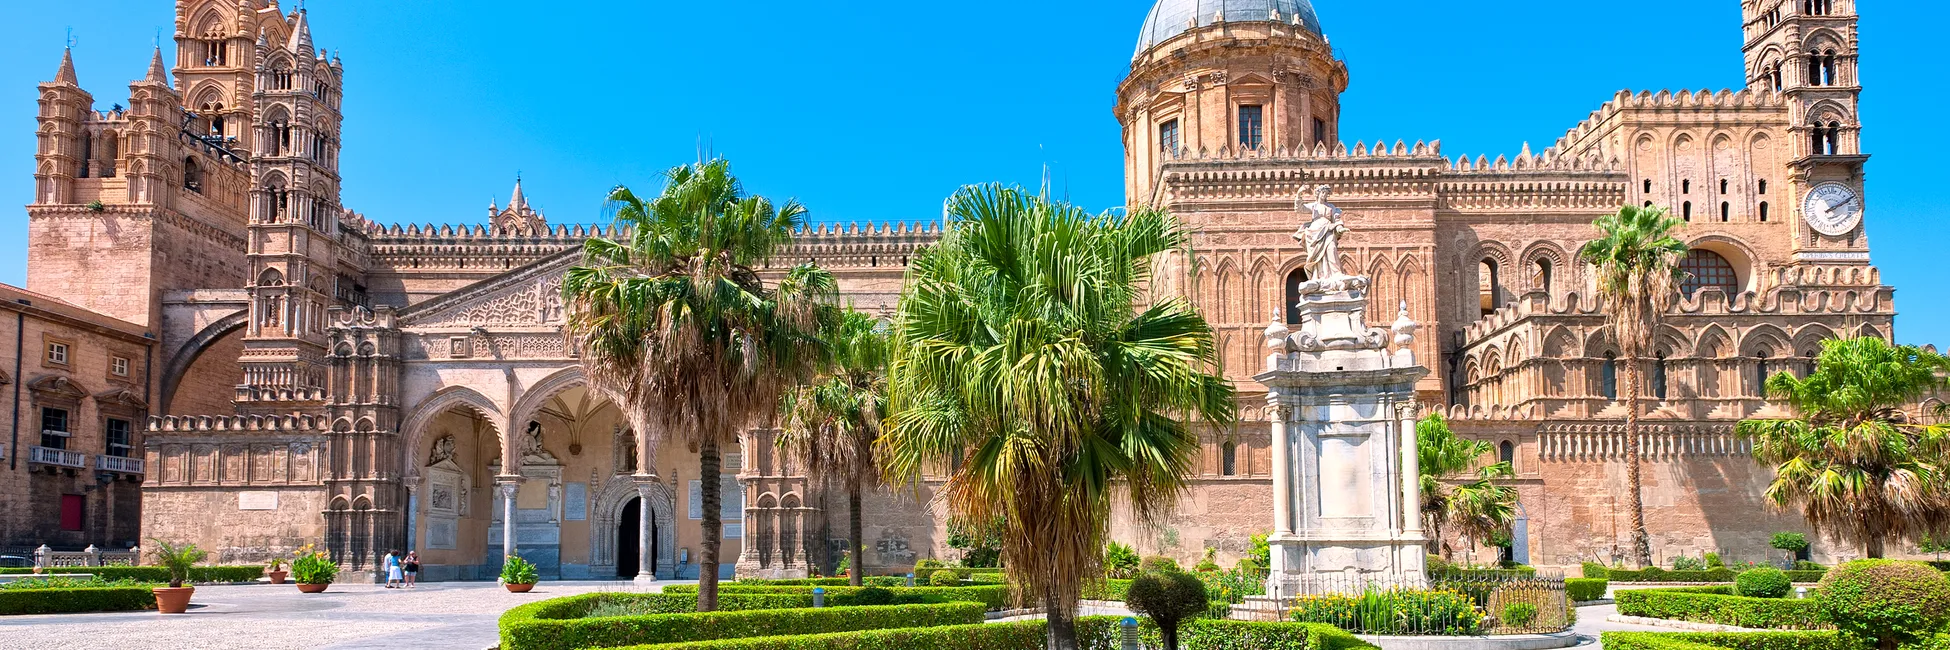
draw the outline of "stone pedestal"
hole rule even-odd
[[[1389,352],[1390,330],[1365,325],[1367,278],[1344,276],[1303,284],[1298,332],[1279,322],[1268,328],[1266,370],[1254,378],[1269,388],[1268,405],[1273,414],[1274,518],[1269,596],[1278,599],[1306,593],[1357,592],[1368,586],[1418,585],[1425,583],[1425,538],[1420,524],[1415,422],[1415,383],[1429,372],[1417,363],[1410,348],[1416,326],[1403,312],[1394,327],[1395,351]]]

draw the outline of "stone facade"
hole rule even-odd
[[[640,447],[609,404],[590,394],[562,332],[561,277],[583,241],[608,229],[551,225],[517,188],[479,224],[381,225],[340,205],[338,157],[343,63],[314,44],[306,15],[268,0],[187,0],[176,4],[177,62],[167,70],[160,52],[124,107],[98,112],[68,59],[41,89],[36,194],[30,214],[29,287],[155,335],[154,414],[146,435],[142,535],[199,542],[227,561],[254,560],[316,543],[356,570],[393,547],[421,549],[431,578],[486,578],[508,547],[539,561],[546,576],[690,575],[702,534],[690,516],[697,452],[670,440]],[[1616,556],[1623,543],[1616,366],[1578,249],[1596,217],[1629,202],[1666,205],[1686,217],[1692,281],[1666,332],[1650,393],[1647,505],[1660,556],[1723,548],[1734,559],[1760,559],[1767,533],[1804,527],[1759,501],[1767,477],[1728,432],[1739,418],[1769,411],[1754,382],[1762,371],[1803,369],[1814,341],[1844,335],[1892,336],[1893,289],[1879,283],[1862,226],[1855,3],[1744,0],[1748,88],[1716,92],[1620,92],[1549,148],[1493,157],[1444,154],[1440,142],[1342,139],[1340,95],[1351,79],[1306,0],[1228,1],[1222,11],[1195,0],[1159,0],[1115,100],[1124,130],[1128,203],[1166,206],[1195,230],[1191,254],[1163,260],[1164,292],[1191,297],[1218,329],[1225,373],[1239,384],[1241,406],[1263,405],[1261,330],[1297,318],[1304,252],[1288,235],[1300,222],[1290,200],[1301,187],[1330,185],[1353,233],[1341,244],[1338,266],[1370,279],[1367,310],[1422,323],[1411,353],[1433,372],[1413,383],[1415,397],[1466,435],[1496,442],[1517,466],[1525,516],[1514,554],[1547,567]],[[741,487],[728,498],[725,561],[747,574],[794,575],[837,560],[846,499],[774,453],[769,432],[755,430],[725,456]],[[1147,552],[1194,559],[1208,546],[1233,561],[1271,521],[1271,430],[1265,409],[1247,407],[1237,426],[1208,432],[1201,472],[1170,523],[1148,530],[1117,520],[1113,533]],[[909,256],[940,236],[935,224],[808,227],[779,263],[817,262],[833,271],[856,307],[891,315]],[[900,571],[919,558],[953,559],[941,514],[930,506],[940,477],[867,498],[867,571]]]

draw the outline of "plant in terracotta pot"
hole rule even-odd
[[[281,558],[272,558],[265,572],[265,574],[271,584],[284,584],[289,572],[284,569],[284,560]]]
[[[195,587],[185,586],[190,568],[207,557],[207,553],[192,544],[177,546],[155,538],[157,562],[165,567],[169,575],[168,587],[157,587],[153,589],[159,613],[185,613]]]
[[[525,593],[531,590],[539,580],[538,572],[535,565],[516,555],[509,555],[505,563],[501,576],[502,582],[511,593]]]
[[[304,593],[322,593],[336,578],[339,568],[337,564],[328,559],[324,553],[314,550],[310,544],[296,552],[292,565],[292,577],[300,591]]]

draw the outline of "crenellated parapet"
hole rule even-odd
[[[861,223],[845,224],[814,224],[801,227],[794,234],[793,242],[774,258],[772,266],[785,266],[811,261],[830,269],[857,267],[904,267],[915,253],[939,240],[942,235],[942,226],[937,222],[911,223]]]
[[[323,415],[296,414],[277,416],[152,416],[149,420],[147,430],[150,435],[169,434],[196,434],[238,432],[251,432],[322,433],[330,429],[326,419]]]
[[[1657,92],[1622,90],[1558,140],[1553,148],[1560,151],[1583,150],[1595,144],[1595,139],[1611,132],[1618,116],[1628,113],[1661,113],[1677,116],[1696,117],[1702,114],[1735,111],[1763,113],[1785,113],[1788,107],[1787,96],[1773,91],[1747,89],[1737,90],[1723,89],[1716,92],[1701,89]]]

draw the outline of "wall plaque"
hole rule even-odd
[[[247,511],[258,510],[278,510],[278,493],[267,491],[246,491],[237,493],[239,510]]]
[[[564,519],[570,521],[583,521],[587,519],[587,485],[582,483],[569,483],[565,486],[565,512]]]

